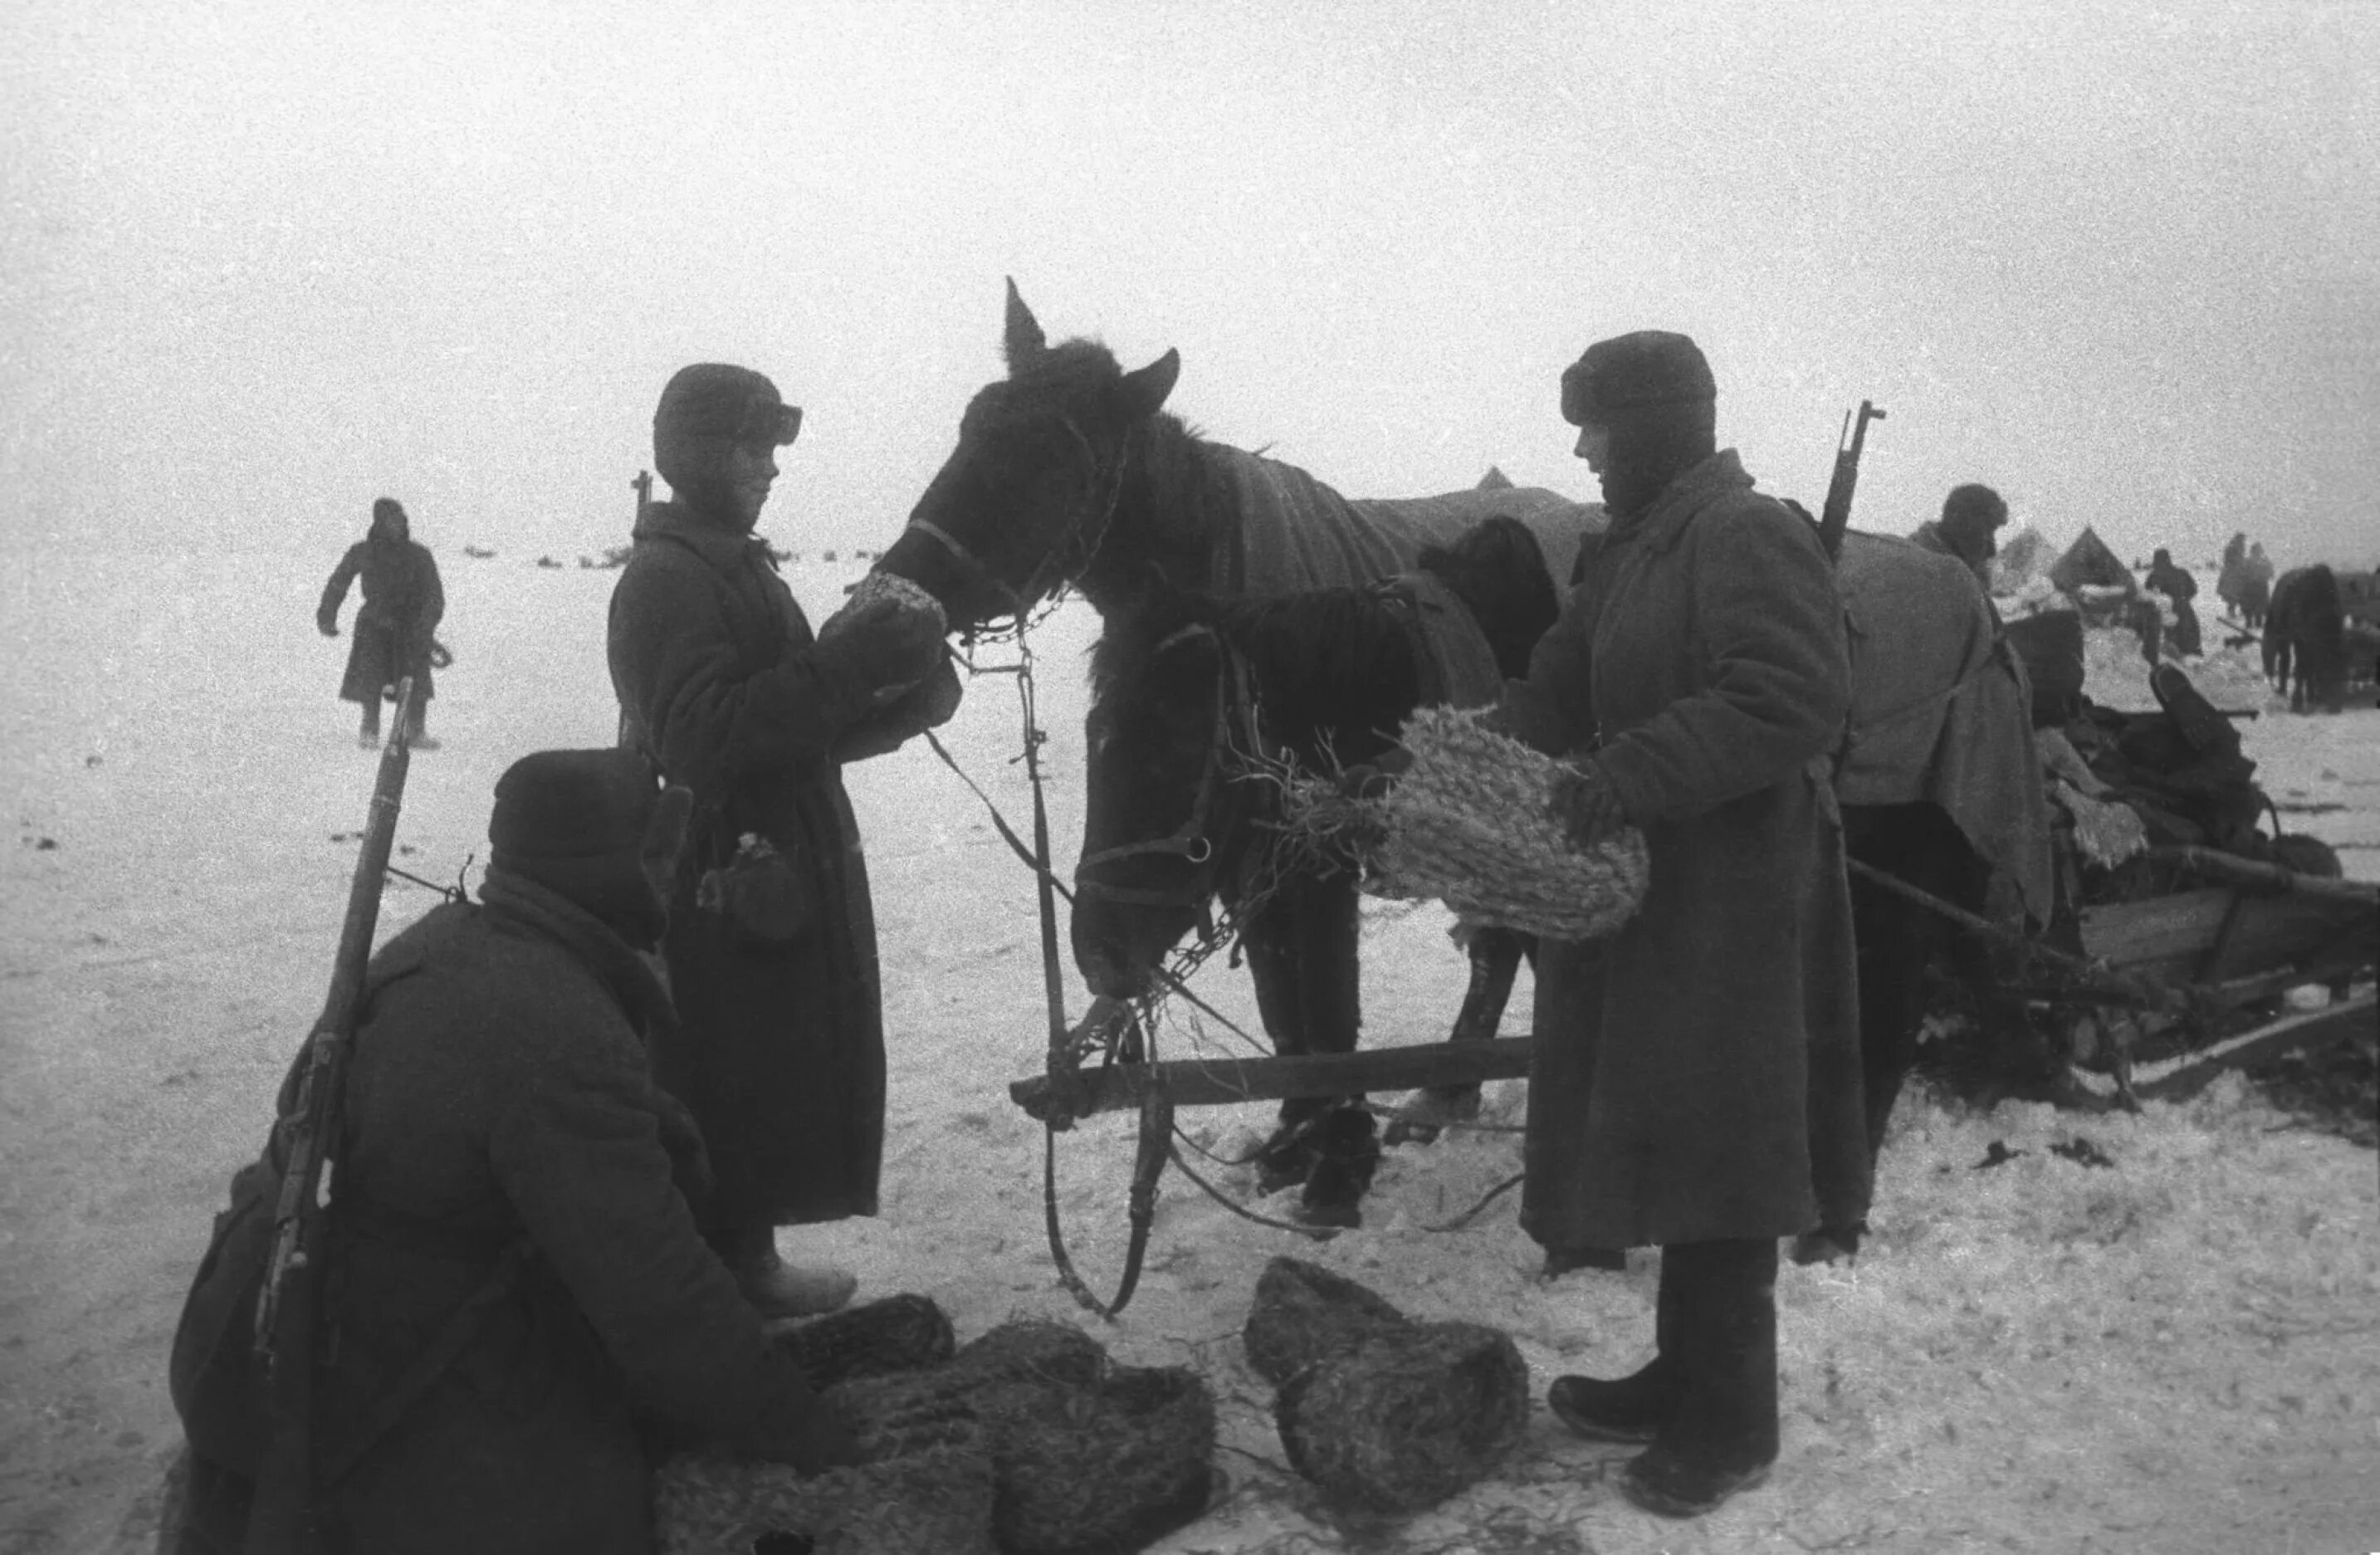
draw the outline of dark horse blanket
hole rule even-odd
[[[1487,517],[1501,515],[1516,517],[1536,535],[1557,592],[1567,589],[1582,539],[1604,527],[1600,509],[1540,488],[1469,489],[1423,499],[1348,500],[1298,468],[1212,443],[1206,451],[1232,490],[1232,503],[1241,516],[1235,544],[1219,548],[1211,585],[1218,592],[1241,597],[1267,597],[1322,588],[1359,585],[1411,571],[1421,549],[1431,544],[1447,544]]]

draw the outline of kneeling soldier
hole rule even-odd
[[[673,1019],[665,993],[634,952],[655,943],[686,813],[683,790],[663,791],[641,757],[612,750],[543,751],[520,759],[498,782],[481,900],[440,905],[374,955],[345,1090],[312,1433],[316,1515],[327,1548],[360,1551],[643,1552],[650,1548],[650,1472],[667,1445],[701,1440],[814,1471],[856,1458],[848,1427],[764,1340],[760,1319],[695,1227],[709,1172],[690,1118],[650,1080],[645,1042]],[[178,1549],[239,1549],[260,1444],[214,1427],[242,1412],[204,1397],[188,1357],[211,1328],[243,1344],[248,1315],[225,1291],[254,1288],[254,1274],[211,1252],[176,1338],[175,1391],[192,1444],[190,1505]],[[229,1250],[244,1197],[237,1184],[215,1247]]]

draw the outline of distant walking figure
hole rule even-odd
[[[362,601],[354,619],[350,650],[339,697],[362,706],[358,743],[369,748],[380,743],[381,702],[393,696],[398,681],[410,674],[415,685],[409,744],[416,749],[437,749],[438,742],[425,734],[426,705],[433,694],[431,671],[434,632],[443,616],[444,601],[439,572],[428,548],[410,540],[407,516],[395,498],[377,498],[368,538],[350,547],[326,583],[318,610],[317,626],[324,637],[338,636],[337,615],[353,580],[362,577]]]
[[[2201,629],[2192,602],[2198,589],[2192,576],[2174,563],[2167,548],[2156,549],[2143,584],[2147,589],[2164,594],[2171,604],[2176,618],[2168,640],[2178,657],[2196,657],[2201,651]]]

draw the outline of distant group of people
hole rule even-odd
[[[2237,532],[2226,545],[2216,586],[2216,596],[2238,612],[2242,626],[2250,631],[2261,631],[2270,603],[2276,571],[2261,542],[2251,544],[2242,532]]]

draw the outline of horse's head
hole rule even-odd
[[[1421,569],[1433,573],[1463,602],[1488,638],[1500,674],[1507,679],[1525,679],[1535,643],[1560,617],[1560,598],[1536,535],[1517,517],[1499,514],[1478,522],[1448,545],[1425,547],[1416,560]]]
[[[1246,784],[1237,780],[1236,749],[1256,738],[1244,667],[1206,609],[1178,599],[1160,609],[1139,609],[1112,618],[1095,652],[1093,702],[1087,720],[1087,811],[1071,929],[1076,965],[1094,993],[1125,999],[1148,991],[1154,969],[1176,942],[1210,916],[1210,902],[1245,844]]]
[[[1099,547],[1119,501],[1131,433],[1161,408],[1179,374],[1179,356],[1171,350],[1144,368],[1127,373],[1104,346],[1077,338],[1051,346],[1011,281],[1008,285],[1005,349],[1010,376],[978,392],[963,417],[957,444],[916,506],[904,532],[877,565],[925,587],[942,604],[953,628],[964,629],[1021,613],[1078,577]]]

